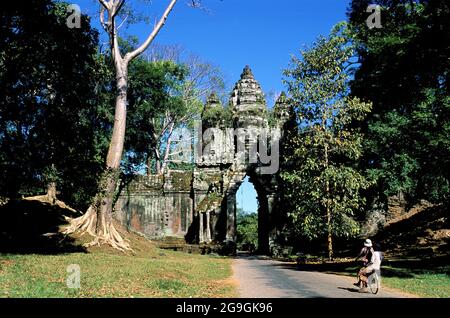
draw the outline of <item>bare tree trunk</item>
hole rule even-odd
[[[48,199],[48,200],[51,204],[55,204],[57,200],[57,195],[56,182],[50,182],[47,186],[47,191],[46,195]]]
[[[331,219],[331,215],[329,207],[327,207],[327,217],[328,235],[327,239],[328,247],[328,256],[330,261],[333,260],[334,255],[333,254],[333,241],[332,232]]]
[[[149,176],[152,174],[152,167],[153,163],[152,160],[153,162],[152,152],[148,152],[147,155],[147,160],[146,175]]]
[[[172,123],[169,129],[167,143],[163,160],[161,170],[161,174],[164,174],[166,171],[170,155],[170,149],[172,145],[172,135],[175,125],[176,124]]]
[[[161,158],[160,153],[157,147],[159,146],[157,146],[154,151],[155,155],[155,164],[156,174],[160,175],[162,174],[161,169]]]
[[[329,260],[333,260],[333,249],[332,228],[332,219],[330,205],[330,186],[328,178],[326,181],[326,207],[327,229],[327,234],[328,252]],[[325,158],[325,165],[326,169],[327,169],[329,165],[328,154],[328,146],[326,143],[324,148]]]
[[[112,135],[106,160],[106,168],[101,178],[97,195],[95,197],[86,214],[79,218],[72,220],[70,226],[65,229],[64,233],[69,234],[78,230],[89,233],[95,239],[87,246],[106,243],[120,250],[130,250],[129,244],[125,242],[114,227],[112,220],[113,204],[113,200],[120,174],[120,163],[122,159],[125,137],[127,105],[128,71],[128,65],[135,58],[144,52],[154,39],[162,27],[177,1],[178,0],[172,0],[159,21],[155,26],[143,44],[133,51],[128,53],[123,58],[120,51],[117,30],[115,23],[115,17],[121,9],[125,1],[123,0],[99,0],[101,7],[100,20],[101,24],[110,37],[111,45],[111,52],[114,63],[116,74],[116,83],[117,93],[115,109],[115,116]],[[105,22],[105,11],[107,14],[107,19]]]
[[[120,250],[130,250],[129,244],[125,242],[115,228],[112,221],[113,203],[114,196],[120,174],[120,164],[122,156],[125,137],[127,102],[127,66],[124,60],[116,71],[117,88],[118,94],[116,98],[115,116],[112,136],[106,161],[106,169],[101,178],[97,195],[88,209],[85,215],[72,221],[71,225],[65,230],[65,233],[72,233],[78,230],[89,233],[94,239],[88,246],[104,244],[108,244]]]

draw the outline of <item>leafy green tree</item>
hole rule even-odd
[[[53,2],[46,0],[3,2],[0,6],[0,103],[0,193],[9,197],[19,197],[39,194],[47,190],[48,199],[54,202],[58,188],[58,196],[71,205],[78,208],[85,208],[96,188],[98,175],[101,171],[102,159],[106,149],[104,141],[110,125],[109,111],[106,107],[106,83],[101,79],[109,77],[105,61],[97,54],[98,40],[98,33],[90,27],[88,16],[82,15],[80,28],[69,29],[66,24],[67,12],[67,4]]]
[[[237,208],[237,217],[236,221],[237,225],[237,243],[239,248],[243,248],[250,245],[257,248],[258,240],[258,213],[252,213],[244,212],[241,208]]]
[[[370,104],[348,96],[348,85],[349,75],[347,71],[353,54],[353,49],[349,42],[346,24],[337,24],[328,37],[320,36],[310,49],[301,51],[301,58],[293,57],[289,69],[285,70],[286,82],[300,121],[299,134],[296,139],[296,147],[291,162],[297,163],[282,173],[282,177],[286,182],[287,196],[292,205],[289,215],[296,229],[303,235],[310,239],[327,237],[329,259],[333,258],[333,237],[351,237],[358,233],[359,228],[354,216],[364,201],[359,192],[370,184],[357,169],[357,162],[362,154],[362,135],[350,126],[351,122],[363,120],[371,108]]]
[[[129,115],[125,149],[126,153],[124,165],[131,172],[146,169],[147,173],[163,174],[169,169],[192,169],[192,162],[185,158],[186,162],[180,162],[177,154],[181,154],[183,146],[192,148],[192,133],[179,136],[182,129],[191,130],[194,126],[194,121],[200,119],[203,108],[203,102],[208,94],[216,90],[220,91],[223,86],[223,81],[219,70],[211,65],[197,57],[184,58],[179,47],[157,46],[150,54],[134,61],[130,64]]]
[[[181,86],[187,70],[181,65],[176,64],[170,61],[148,62],[141,58],[134,61],[130,66],[129,108],[130,112],[125,146],[126,150],[126,164],[131,165],[138,169],[144,166],[148,174],[155,173],[161,174],[165,165],[162,161],[165,154],[161,144],[165,142],[169,144],[168,151],[170,147],[170,137],[178,122],[186,113],[185,105],[181,97],[171,93]]]
[[[352,95],[373,102],[373,111],[362,126],[366,134],[364,162],[369,175],[377,180],[377,190],[373,195],[385,197],[402,193],[412,203],[424,198],[436,202],[448,201],[450,193],[450,176],[447,168],[450,156],[449,137],[450,133],[449,112],[450,26],[450,5],[447,1],[433,0],[422,1],[394,0],[371,1],[381,6],[382,28],[369,30],[365,22],[367,15],[364,10],[370,2],[356,0],[351,3],[348,15],[360,65],[351,84]]]

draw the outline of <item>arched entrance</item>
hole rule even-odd
[[[252,183],[250,182],[248,177],[246,177],[238,190],[236,195],[237,235],[237,247],[238,251],[254,252],[258,246],[258,210],[257,193]]]
[[[277,205],[280,156],[280,146],[283,137],[281,131],[292,117],[295,121],[294,109],[289,106],[286,96],[282,94],[269,114],[261,87],[255,79],[250,69],[246,67],[231,94],[228,107],[224,107],[214,93],[209,98],[202,114],[202,129],[194,129],[194,151],[195,165],[193,171],[182,171],[168,170],[164,176],[159,175],[137,178],[122,191],[117,201],[115,219],[152,239],[160,239],[170,237],[184,240],[189,243],[197,243],[209,245],[230,246],[229,253],[235,252],[236,242],[236,194],[244,179],[248,176],[257,193],[258,207],[258,222],[259,252],[269,254],[269,242],[271,235],[283,226],[283,211],[275,211]],[[208,110],[212,111],[212,116],[204,116]],[[210,138],[206,140],[202,138],[209,135]]]
[[[270,214],[272,210],[275,199],[275,194],[262,184],[263,180],[250,173],[248,179],[255,189],[256,194],[258,221],[258,253],[267,254],[270,252],[269,241],[269,234],[272,229],[271,224],[272,226]],[[237,225],[236,221],[237,217],[237,192],[244,181],[246,176],[240,182],[236,182],[235,186],[228,190],[226,203],[227,207],[226,211],[227,215],[227,230],[225,240],[229,242],[236,242],[237,236]]]
[[[277,199],[277,188],[279,157],[280,128],[283,124],[283,119],[277,120],[273,126],[269,126],[267,109],[264,96],[259,83],[255,80],[250,68],[246,66],[230,97],[230,102],[227,109],[232,115],[232,123],[228,123],[229,127],[220,119],[215,122],[209,119],[207,126],[197,130],[200,134],[197,139],[197,150],[200,154],[196,159],[196,167],[194,171],[193,182],[194,221],[198,219],[198,243],[219,243],[229,247],[230,251],[236,251],[236,193],[244,180],[247,176],[257,192],[258,208],[258,252],[264,254],[269,254],[269,235],[274,226],[271,216]],[[214,113],[220,112],[222,106],[216,95],[212,95],[206,103],[204,113],[208,111]]]

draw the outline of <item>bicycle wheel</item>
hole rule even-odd
[[[369,289],[372,294],[377,294],[379,290],[379,279],[377,274],[375,273],[368,277],[368,285]]]

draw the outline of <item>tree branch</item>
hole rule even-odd
[[[139,47],[135,50],[131,52],[126,54],[125,57],[126,62],[129,62],[144,52],[153,41],[156,36],[159,32],[165,23],[170,13],[174,7],[177,1],[178,0],[171,0],[171,1],[169,5],[166,9],[164,13],[159,21],[144,43]]]
[[[170,154],[170,149],[172,141],[172,135],[175,125],[176,124],[172,123],[169,130],[168,135],[169,133],[167,143],[163,160],[161,171],[164,173],[167,166],[168,161]]]
[[[107,2],[104,0],[99,0],[100,4],[107,10],[109,10],[110,1],[109,3],[109,1]]]
[[[105,12],[105,7],[103,6],[101,6],[100,11],[100,22],[102,26],[105,31],[105,32],[109,33],[108,27],[109,19],[108,22],[105,22],[104,16]]]
[[[121,9],[123,5],[125,2],[125,0],[122,0],[114,9],[112,13],[112,14],[113,19]]]
[[[128,18],[128,15],[127,15],[120,24],[117,28],[118,31],[120,28],[121,28]]]

